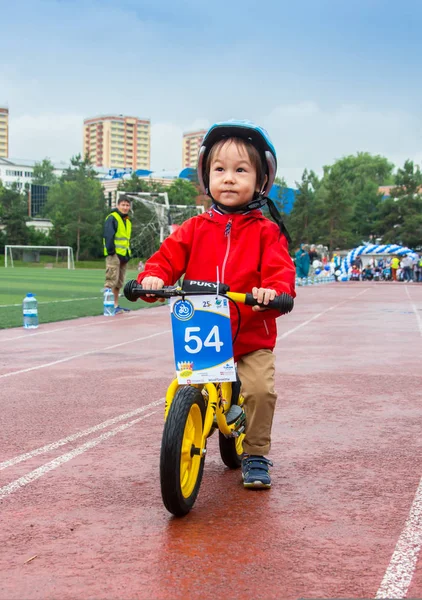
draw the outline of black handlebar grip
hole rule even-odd
[[[140,294],[136,292],[136,288],[140,288],[141,287],[136,280],[130,280],[125,284],[123,292],[126,299],[132,302],[135,302],[138,298],[139,300]]]
[[[125,284],[123,292],[125,296],[129,301],[134,302],[138,299],[147,295],[154,296],[158,298],[168,298],[172,295],[169,292],[169,288],[165,288],[154,290],[142,288],[144,287],[135,280],[130,280]]]
[[[291,312],[294,306],[294,300],[288,293],[283,293],[272,300],[266,305],[261,304],[259,305],[268,308],[274,309],[283,314]],[[258,303],[252,294],[246,294],[245,304],[252,306],[258,305]]]

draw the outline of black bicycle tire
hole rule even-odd
[[[167,510],[176,517],[185,516],[192,508],[196,500],[201,484],[204,466],[205,456],[201,458],[198,474],[192,493],[186,499],[182,494],[180,482],[180,457],[184,431],[189,412],[193,404],[197,404],[201,411],[203,425],[205,413],[205,404],[201,392],[196,388],[189,386],[183,386],[177,390],[169,411],[164,427],[160,455],[160,479],[162,499]]]
[[[241,467],[241,463],[242,453],[238,454],[236,447],[236,438],[227,438],[219,431],[219,443],[220,455],[223,462],[228,468],[233,469],[237,469]]]
[[[237,469],[241,467],[241,463],[242,453],[238,455],[236,448],[236,438],[226,438],[219,430],[219,447],[221,459],[226,466],[231,469]],[[238,378],[237,381],[233,383],[232,402],[233,404],[237,404],[240,393],[241,384]]]

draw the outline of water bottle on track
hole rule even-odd
[[[104,291],[103,316],[114,316],[115,312],[114,303],[114,295],[111,289],[107,287]]]
[[[38,316],[37,301],[35,295],[31,293],[27,293],[27,294],[23,300],[23,327],[26,329],[34,329],[38,328]]]

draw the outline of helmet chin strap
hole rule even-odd
[[[249,203],[239,206],[233,207],[229,207],[220,203],[213,198],[208,191],[208,194],[216,206],[225,212],[230,214],[239,213],[244,213],[252,210],[261,208],[267,205],[271,216],[277,224],[280,230],[280,233],[285,236],[289,244],[293,241],[292,240],[285,226],[281,216],[272,200],[268,197],[264,195],[264,192],[255,192],[253,198]]]
[[[253,199],[249,203],[238,206],[227,206],[217,201],[209,194],[215,205],[225,212],[232,214],[233,213],[244,213],[256,209],[261,208],[267,204],[267,198],[262,194],[255,192]]]

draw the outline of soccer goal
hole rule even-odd
[[[19,245],[5,245],[5,267],[26,266],[33,263],[46,268],[60,267],[70,269],[75,269],[74,263],[73,248],[68,246],[41,246]]]
[[[168,200],[168,196],[166,192],[156,193],[146,193],[142,192],[136,193],[119,192],[133,201],[133,229],[131,243],[132,250],[134,255],[142,259],[147,259],[157,250],[164,239],[186,220],[201,213],[206,209],[201,205],[178,205],[170,204]]]

